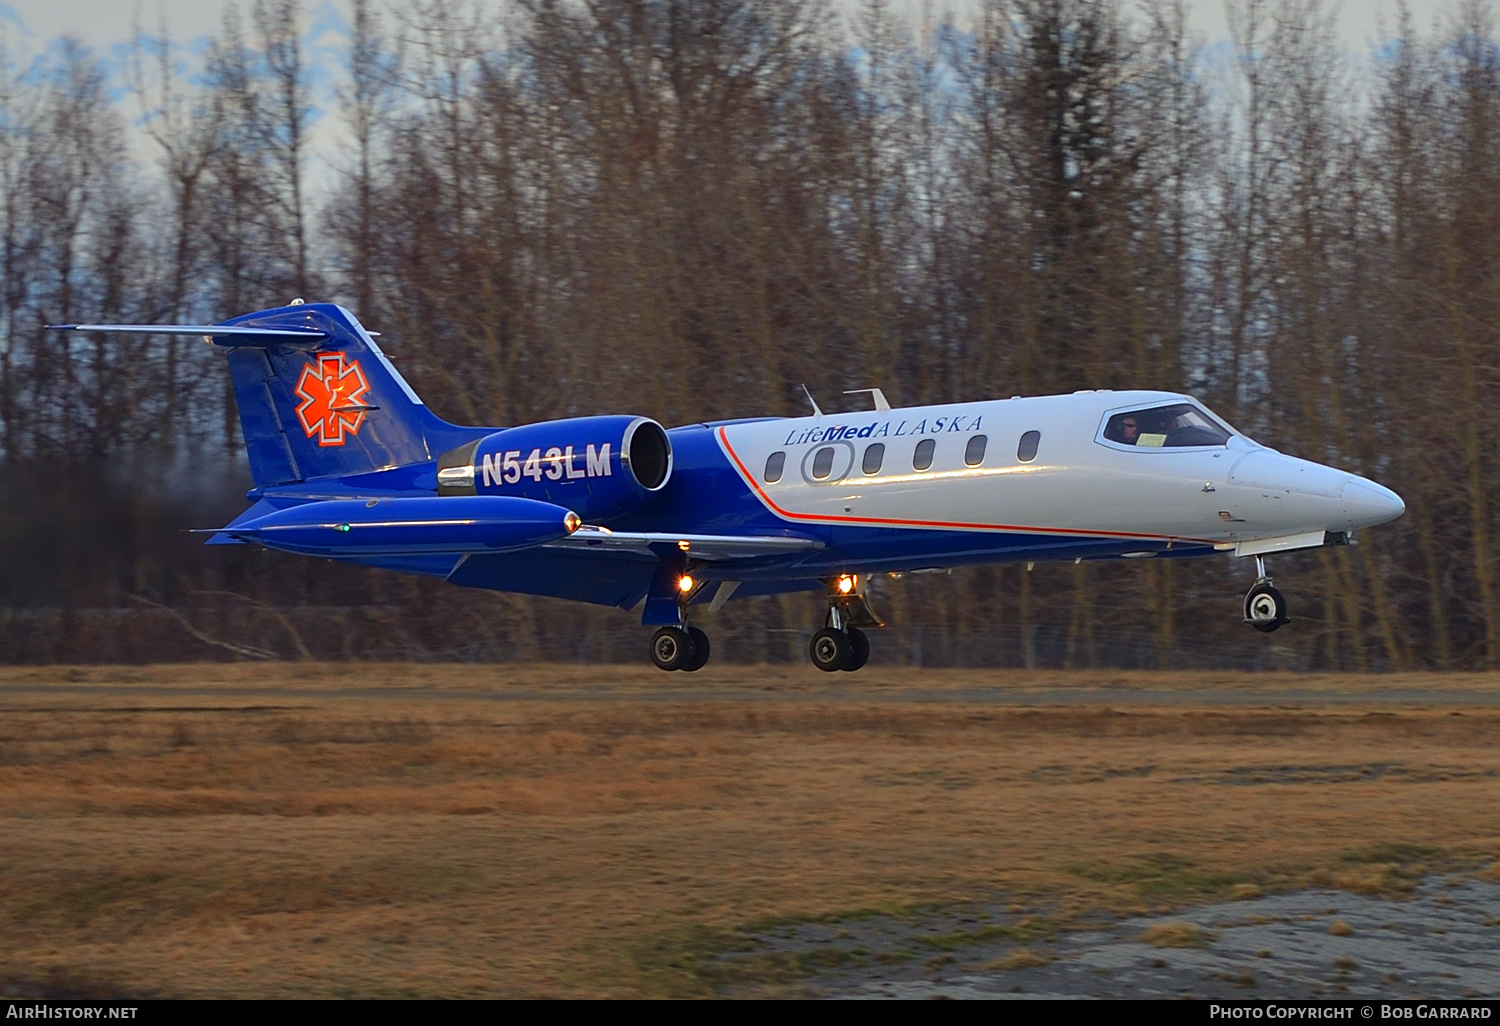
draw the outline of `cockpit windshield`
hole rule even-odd
[[[1197,407],[1188,403],[1176,403],[1170,405],[1115,414],[1108,419],[1104,433],[1105,440],[1145,448],[1224,446],[1232,433]]]

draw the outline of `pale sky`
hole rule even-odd
[[[132,23],[136,18],[151,31],[164,16],[174,38],[185,41],[217,32],[225,9],[233,0],[15,0],[0,3],[0,20],[11,20],[10,33],[22,28],[34,44],[71,32],[101,53],[130,37]],[[1340,28],[1349,49],[1366,52],[1377,37],[1379,20],[1383,15],[1388,26],[1394,23],[1397,0],[1344,0],[1339,6]],[[1223,0],[1192,0],[1192,11],[1199,30],[1211,42],[1228,37]],[[314,22],[326,20],[320,15],[335,14],[347,22],[349,7],[347,0],[318,0],[304,4]],[[1434,13],[1450,5],[1439,0],[1408,0],[1417,27],[1429,29]],[[962,10],[973,5],[971,0],[932,0],[934,11]],[[894,6],[917,16],[924,0],[895,0]],[[482,8],[501,9],[505,0],[473,0]],[[242,10],[248,9],[248,0],[241,3]],[[838,6],[851,6],[844,0]]]

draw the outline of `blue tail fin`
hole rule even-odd
[[[350,312],[335,304],[297,304],[253,313],[214,325],[50,324],[48,330],[196,336],[231,350],[228,357],[251,469],[256,485],[261,487],[378,471],[427,461],[494,430],[453,426],[432,414]]]
[[[370,472],[427,461],[474,437],[474,430],[452,426],[431,413],[351,313],[335,304],[301,304],[248,314],[225,322],[222,327],[242,330],[213,338],[214,343],[231,347],[228,358],[252,474],[258,487]],[[259,336],[247,334],[243,329],[271,329]],[[276,335],[275,330],[305,333]]]

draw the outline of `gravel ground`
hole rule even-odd
[[[1383,997],[1390,999],[1492,998],[1500,994],[1500,882],[1452,878],[1428,880],[1403,901],[1318,890],[1270,895],[1202,907],[1163,917],[1131,917],[1048,938],[1029,938],[1026,918],[996,909],[913,919],[884,917],[782,928],[758,937],[763,951],[796,956],[806,965],[829,967],[810,982],[809,993],[836,998],[1159,998],[1164,997],[1235,998]]]

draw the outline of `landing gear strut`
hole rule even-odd
[[[695,580],[685,558],[672,561],[664,560],[658,567],[647,595],[645,622],[669,625],[660,627],[652,636],[650,650],[652,662],[661,670],[694,672],[702,668],[710,658],[711,644],[705,631],[687,623],[687,609],[706,582]]]
[[[870,642],[860,626],[884,626],[869,605],[867,598],[859,589],[859,578],[855,575],[844,575],[829,581],[827,625],[814,634],[809,644],[809,657],[814,666],[826,672],[858,670],[864,666],[870,656]]]
[[[1244,621],[1260,632],[1271,633],[1288,622],[1286,602],[1281,592],[1276,588],[1267,573],[1263,556],[1256,557],[1258,578],[1245,597],[1244,608]]]

